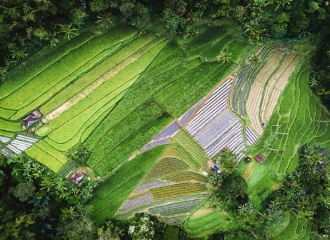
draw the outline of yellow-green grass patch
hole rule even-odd
[[[44,165],[56,173],[57,172],[59,171],[64,164],[62,163],[57,159],[51,155],[47,153],[41,149],[34,145],[35,146],[33,146],[26,150],[26,154],[32,158],[36,160]]]

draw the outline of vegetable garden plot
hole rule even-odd
[[[192,194],[207,192],[207,187],[206,189],[205,184],[193,183],[180,183],[182,184],[177,184],[156,188],[150,190],[150,191],[155,200],[159,200],[174,197],[187,195]]]
[[[232,79],[228,79],[210,94],[200,107],[194,114],[194,117],[184,126],[193,137],[204,149],[208,156],[213,156],[223,148],[226,147],[238,154],[245,146],[242,134],[242,124],[239,119],[228,110],[228,97],[233,81]]]

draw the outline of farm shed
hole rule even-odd
[[[255,158],[258,162],[263,163],[265,162],[265,157],[260,154],[258,154]]]
[[[219,174],[222,172],[220,168],[214,165],[211,169],[215,172]]]
[[[31,115],[29,115],[22,120],[24,125],[27,127],[29,127],[35,123],[38,122],[38,118],[35,117]]]
[[[32,112],[33,113],[29,115],[22,120],[24,125],[27,127],[29,127],[35,123],[39,121],[38,120],[42,115],[40,111],[39,110],[35,110]]]
[[[83,173],[79,173],[75,172],[70,179],[73,183],[77,185],[83,178],[85,174]]]

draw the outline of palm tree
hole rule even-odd
[[[65,34],[65,37],[69,40],[74,36],[78,35],[77,30],[78,32],[78,29],[73,27],[72,24],[73,26],[72,22],[71,24],[64,24],[66,25],[59,24],[59,25],[61,28],[60,32]]]
[[[50,179],[52,178],[46,176],[42,181],[40,184],[41,187],[40,190],[44,190],[44,189],[48,192],[52,189],[53,185],[54,187],[55,185],[53,181],[53,179]]]
[[[17,60],[22,59],[20,58],[25,58],[27,56],[26,51],[26,49],[24,48],[20,48],[20,49],[16,47],[12,48],[10,50],[10,55],[12,59]]]
[[[107,13],[104,13],[99,16],[97,16],[97,20],[98,19],[96,22],[96,23],[101,25],[101,27],[105,27],[112,23],[113,17],[110,12],[105,12]]]
[[[232,57],[232,53],[228,52],[228,49],[224,49],[226,50],[222,50],[217,57],[218,62],[225,63],[227,63],[231,61]]]
[[[77,213],[76,214],[75,208],[76,207],[72,206],[69,208],[63,208],[61,209],[62,213],[62,215],[61,215],[63,219],[64,220],[68,219],[73,220],[75,217]]]

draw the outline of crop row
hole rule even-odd
[[[76,115],[74,113],[70,119],[67,114],[65,115],[61,115],[53,121],[51,121],[47,127],[49,130],[53,130],[47,135],[56,142],[61,143],[69,141],[80,129],[82,127],[87,123],[91,117],[98,113],[99,109],[106,107],[108,108],[118,102],[124,94],[125,90],[134,82],[134,79],[127,82],[123,85],[106,95],[103,95],[103,99],[96,99],[96,101],[92,103],[84,102],[80,104],[74,105],[76,106],[84,108],[85,104],[92,104]],[[79,111],[79,107],[74,109]],[[43,134],[48,133],[49,131]]]
[[[184,172],[183,172],[172,174],[174,175],[165,176],[163,179],[167,181],[179,183],[184,182],[196,181],[197,182],[204,183],[206,182],[206,178],[202,175],[198,174],[194,172],[188,171]]]
[[[70,88],[73,86],[72,82],[76,82],[77,78],[81,75],[88,71],[96,65],[106,56],[114,49],[110,48],[111,49],[105,49],[104,51],[92,58],[82,66],[74,72],[68,75],[55,85],[51,88],[46,91],[27,105],[19,110],[18,110],[16,114],[11,117],[14,119],[20,118],[27,113],[32,111],[42,105],[40,109],[45,116],[48,112],[44,110],[44,104],[45,102],[49,103],[49,99],[51,101],[54,96],[56,97],[62,94],[62,92],[66,92],[66,87]]]
[[[173,120],[173,118],[166,114],[164,114],[154,119],[151,120],[144,125],[139,128],[136,132],[132,132],[130,136],[129,136],[118,145],[113,151],[106,155],[102,162],[98,163],[95,170],[103,176],[109,172],[112,169],[116,167],[121,163],[127,159],[128,159],[131,154],[135,151],[139,149],[149,141],[159,130],[163,128]],[[159,146],[149,151],[156,149],[162,148],[162,146]]]
[[[134,215],[135,213],[140,212],[146,210],[150,208],[154,208],[163,205],[165,205],[173,203],[183,202],[187,202],[194,199],[198,199],[205,200],[207,196],[207,194],[205,193],[200,193],[202,194],[197,194],[180,196],[169,198],[158,200],[146,205],[141,206],[126,212],[118,215],[119,216],[122,218],[127,218]]]
[[[204,151],[199,144],[197,144],[194,140],[187,132],[183,131],[181,131],[176,137],[176,138],[183,147],[189,152],[199,165],[200,168],[208,159]]]
[[[166,186],[161,187],[153,189],[150,190],[151,193],[154,199],[157,200],[187,195],[197,193],[206,192],[207,190],[204,184],[194,183],[180,183],[182,184],[177,184]]]
[[[33,146],[26,150],[27,155],[34,159],[43,164],[55,172],[58,172],[61,168],[63,165],[64,164],[51,155],[47,153],[41,149],[34,145],[35,146]]]
[[[2,108],[0,108],[0,118],[7,119],[11,119],[9,118],[17,112],[14,110]]]
[[[212,63],[206,63],[202,64],[197,68],[193,69],[167,87],[158,92],[155,96],[156,100],[162,104],[167,110],[175,116],[179,117],[193,105],[204,96],[218,83],[219,79],[223,78],[229,74],[235,66],[229,63],[219,65],[216,61]]]
[[[19,122],[14,122],[5,120],[0,118],[0,130],[6,131],[9,132],[17,132],[21,130],[21,123]]]
[[[122,141],[124,140],[146,123],[157,116],[161,115],[163,110],[159,106],[153,102],[150,102],[145,104],[139,108],[112,128],[105,133],[103,138],[99,142],[95,143],[93,150],[92,156],[89,160],[89,164],[93,166],[98,163],[97,162],[101,160],[110,152]],[[89,147],[88,145],[85,146]]]
[[[181,214],[188,213],[193,209],[201,204],[204,200],[205,199],[192,199],[188,201],[171,203],[166,205],[162,205],[157,207],[150,208],[149,211],[152,215],[153,214],[164,216],[169,216]]]
[[[159,160],[159,161],[153,168],[147,176],[146,179],[150,180],[159,178],[167,175],[185,170],[189,168],[189,166],[184,162],[175,158],[163,158]]]
[[[99,185],[99,187],[95,189],[95,196],[88,203],[93,206],[94,210],[94,215],[98,223],[102,222],[106,218],[112,216],[122,204],[141,181],[145,174],[154,163],[160,155],[164,149],[159,148],[157,149],[153,149],[147,152],[136,157],[133,161],[129,161],[124,164],[112,175]],[[111,194],[112,198],[108,198],[109,194]]]
[[[64,164],[67,161],[66,156],[56,149],[43,140],[39,140],[34,146],[39,148],[49,155],[53,156],[55,158],[59,161]],[[47,156],[45,156],[45,161],[47,158]]]

